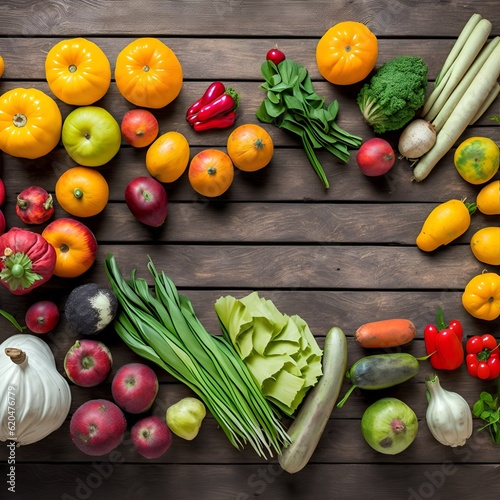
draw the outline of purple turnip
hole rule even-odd
[[[130,211],[134,216],[138,220],[142,223],[154,227],[159,227],[165,222],[168,211],[168,204],[167,195],[164,186],[154,178],[145,176],[140,176],[131,180],[127,185],[125,189],[125,201]]]

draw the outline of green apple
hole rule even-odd
[[[121,131],[120,126],[113,116],[104,108],[96,106],[83,106],[75,109],[68,115],[64,121],[62,129],[62,142],[69,156],[80,165],[90,167],[95,167],[103,165],[112,159],[119,150],[121,142]]]

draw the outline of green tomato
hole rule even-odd
[[[182,438],[188,440],[192,440],[197,436],[203,420],[206,415],[206,409],[203,403],[198,399],[191,397],[187,397],[182,399],[167,409],[166,416],[167,425],[173,433]]]
[[[95,106],[83,106],[75,109],[65,119],[62,129],[62,142],[69,156],[80,165],[90,167],[95,167],[103,165],[112,159],[118,152],[121,142],[121,133],[120,126],[113,116],[103,108]]]

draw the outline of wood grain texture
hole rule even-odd
[[[424,183],[413,183],[409,162],[400,158],[387,176],[367,178],[357,168],[354,149],[346,166],[324,151],[317,152],[332,186],[325,191],[311,167],[296,136],[268,126],[276,149],[271,164],[256,174],[237,172],[231,188],[216,201],[197,196],[189,185],[187,174],[166,187],[170,213],[164,226],[156,230],[135,222],[124,201],[124,188],[133,177],[146,174],[145,149],[137,150],[124,143],[112,161],[99,168],[110,186],[110,202],[99,216],[81,219],[94,233],[100,246],[97,261],[88,272],[76,279],[53,278],[45,285],[22,297],[0,288],[0,308],[11,312],[21,324],[28,306],[47,297],[58,304],[62,318],[54,331],[42,337],[54,352],[57,370],[64,373],[63,356],[79,337],[70,328],[64,314],[66,299],[72,288],[88,281],[108,285],[103,260],[113,252],[125,277],[134,269],[152,285],[146,269],[148,254],[191,301],[198,316],[211,334],[221,334],[213,303],[222,295],[244,296],[254,291],[274,302],[281,312],[300,315],[309,325],[321,348],[329,328],[340,325],[348,338],[348,366],[360,358],[380,351],[360,348],[353,334],[363,322],[400,317],[411,319],[418,330],[414,341],[389,352],[405,351],[417,357],[425,355],[424,327],[435,320],[437,306],[443,307],[446,320],[460,319],[466,335],[500,332],[500,318],[489,323],[466,314],[460,299],[466,282],[486,267],[474,258],[469,247],[470,236],[480,227],[499,224],[499,217],[474,214],[469,231],[452,243],[431,253],[420,252],[414,241],[427,214],[437,204],[452,198],[474,201],[481,187],[463,182],[453,167],[454,146]],[[231,446],[211,415],[207,415],[198,438],[190,442],[175,438],[171,449],[159,459],[146,460],[133,449],[128,430],[122,443],[113,453],[100,457],[85,456],[70,442],[69,423],[74,410],[91,398],[111,398],[111,380],[120,366],[129,362],[144,361],[156,371],[160,384],[158,396],[150,412],[163,418],[167,407],[192,392],[160,368],[132,353],[109,325],[98,337],[112,350],[114,366],[107,380],[96,388],[81,388],[71,383],[72,401],[70,412],[62,427],[40,442],[16,450],[16,492],[18,497],[42,500],[168,498],[183,500],[310,500],[315,498],[394,500],[459,500],[497,499],[498,450],[475,418],[473,435],[463,448],[444,447],[432,438],[426,424],[425,378],[433,371],[428,361],[421,361],[418,375],[403,384],[383,391],[354,391],[342,409],[335,408],[310,464],[296,476],[284,473],[274,457],[267,462],[248,447],[240,451]],[[472,13],[479,12],[493,23],[492,37],[500,34],[500,14],[495,0],[477,2],[389,0],[276,0],[142,0],[25,0],[17,2],[0,2],[0,53],[6,62],[0,94],[17,87],[35,87],[51,95],[43,69],[47,52],[59,40],[82,35],[101,46],[114,70],[117,55],[130,41],[142,36],[157,36],[176,53],[183,67],[184,83],[179,97],[165,109],[153,110],[163,132],[177,130],[188,138],[192,156],[208,147],[225,149],[230,129],[196,134],[184,119],[185,110],[200,96],[211,81],[218,79],[240,92],[241,100],[237,124],[258,123],[255,112],[264,97],[260,67],[268,49],[275,45],[308,69],[318,95],[340,103],[338,125],[366,140],[375,135],[362,118],[355,100],[362,83],[347,87],[333,86],[321,78],[314,59],[317,41],[330,26],[345,19],[365,22],[379,38],[378,66],[398,55],[419,55],[428,65],[429,91],[456,37]],[[416,441],[398,456],[381,455],[367,446],[360,432],[360,418],[369,404],[384,396],[398,397],[414,408],[420,424]],[[15,215],[16,196],[23,188],[38,184],[52,193],[60,173],[75,165],[61,145],[39,160],[26,160],[0,154],[0,175],[8,191],[3,210],[8,224],[41,232],[46,225],[26,226]],[[460,393],[472,407],[482,391],[494,392],[496,383],[471,378],[463,364],[457,371],[438,373],[444,388]],[[500,114],[498,98],[484,117],[460,137],[486,136],[498,141],[499,126],[487,117]],[[119,94],[113,78],[109,91],[97,104],[109,110],[118,122],[132,106]],[[16,332],[0,315],[0,344]],[[6,479],[8,448],[0,442],[0,475]],[[397,150],[399,131],[382,135]],[[74,108],[57,101],[64,118]],[[67,215],[57,203],[54,218]],[[5,481],[0,486],[0,499],[8,494]],[[126,415],[130,427],[140,416]],[[344,380],[341,395],[349,389],[349,382]],[[500,272],[500,266],[488,266],[493,272]]]

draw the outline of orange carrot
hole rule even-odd
[[[355,339],[362,347],[369,348],[380,348],[393,347],[405,344],[411,341],[415,337],[416,329],[413,323],[407,319],[391,319],[383,320],[367,323],[359,327],[355,333]]]

